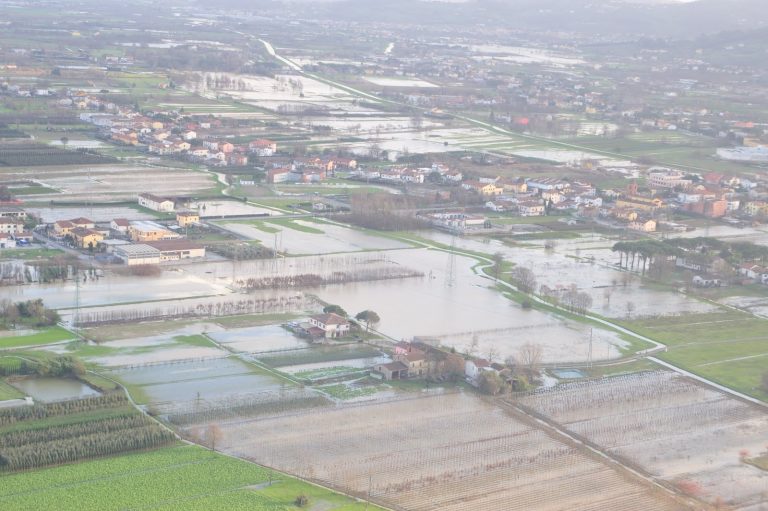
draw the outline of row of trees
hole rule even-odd
[[[728,243],[715,238],[703,237],[695,238],[675,238],[663,240],[650,240],[624,241],[614,244],[612,251],[619,254],[619,266],[624,269],[640,271],[644,274],[651,269],[659,267],[658,262],[674,257],[691,257],[698,258],[711,262],[719,258],[734,266],[747,262],[755,261],[764,264],[768,263],[768,247],[747,242]]]
[[[130,406],[129,400],[121,393],[109,393],[102,396],[44,404],[37,404],[33,406],[16,407],[4,409],[0,409],[0,427],[8,426],[19,422],[37,420],[103,409]]]
[[[399,267],[380,267],[378,268],[362,268],[347,272],[337,271],[325,276],[317,274],[307,274],[254,278],[238,281],[239,285],[247,290],[268,289],[280,289],[296,287],[315,287],[320,285],[351,282],[397,279],[424,276],[421,272]]]
[[[175,442],[175,435],[153,422],[148,422],[140,427],[128,427],[115,430],[107,430],[84,435],[50,441],[38,441],[0,449],[0,471],[14,471],[73,462],[80,460],[111,455],[118,453],[159,447]],[[54,426],[48,429],[54,430],[59,426]]]

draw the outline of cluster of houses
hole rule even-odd
[[[378,182],[388,184],[401,184],[406,183],[423,184],[429,181],[436,182],[441,182],[447,184],[457,184],[461,183],[464,177],[461,171],[450,168],[442,164],[436,163],[429,167],[414,167],[397,165],[384,168],[368,167],[358,169],[350,173],[350,178],[369,182]]]
[[[216,167],[233,166],[237,167],[249,165],[249,157],[271,157],[279,150],[275,141],[264,139],[256,139],[244,144],[235,144],[227,140],[211,135],[211,130],[222,127],[222,121],[216,119],[198,122],[187,120],[182,117],[163,116],[162,118],[146,116],[126,107],[104,102],[96,96],[80,91],[69,91],[69,97],[59,101],[62,105],[88,111],[80,114],[80,119],[99,128],[101,136],[119,144],[131,146],[144,146],[149,153],[161,156],[172,156]]]
[[[98,223],[83,217],[57,221],[47,227],[48,236],[70,244],[80,249],[107,254],[129,266],[153,264],[159,264],[163,262],[206,257],[206,247],[186,240],[178,231],[182,228],[199,223],[200,219],[197,213],[189,211],[177,211],[175,225],[167,226],[151,220],[130,220],[123,218],[116,218],[107,223]],[[139,204],[157,211],[173,211],[175,204],[172,200],[143,193],[139,198]]]
[[[463,187],[489,199],[486,203],[486,208],[495,212],[512,212],[522,216],[543,216],[549,211],[575,211],[584,207],[602,207],[602,198],[598,197],[596,189],[592,184],[577,182],[571,182],[554,178],[482,178],[476,181],[462,183]]]
[[[334,175],[337,170],[350,170],[354,173],[358,164],[355,159],[338,156],[333,157],[281,158],[264,158],[266,181],[271,184],[290,183],[315,183],[323,181],[327,178]]]

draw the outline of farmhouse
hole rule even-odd
[[[175,207],[174,201],[164,197],[160,197],[150,193],[143,193],[138,196],[138,202],[140,206],[159,212],[172,212]]]
[[[350,330],[350,323],[344,318],[334,313],[329,313],[310,317],[309,321],[312,326],[321,330],[324,334],[324,338],[336,338],[346,336]]]
[[[381,364],[374,366],[373,370],[374,376],[377,376],[387,381],[407,379],[408,375],[408,366],[407,366],[401,362],[393,362],[385,364]]]
[[[152,265],[159,264],[161,259],[161,254],[159,250],[144,244],[133,244],[118,246],[114,248],[113,254],[125,264],[130,266],[139,265]]]
[[[412,348],[409,352],[401,354],[395,355],[395,360],[401,363],[407,367],[407,371],[408,377],[413,378],[423,377],[428,375],[428,366],[425,352],[414,348]]]

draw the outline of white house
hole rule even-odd
[[[345,337],[350,332],[350,323],[344,318],[334,313],[328,313],[310,317],[309,321],[312,326],[323,331],[324,337],[329,338]]]
[[[488,370],[492,370],[490,362],[484,359],[478,359],[474,360],[470,359],[465,361],[465,376],[467,380],[471,382],[476,383],[479,376],[482,372]]]
[[[160,212],[170,212],[174,211],[175,205],[174,201],[167,198],[157,196],[150,193],[141,193],[138,198],[138,202],[140,206]]]

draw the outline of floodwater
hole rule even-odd
[[[599,235],[587,235],[577,239],[555,240],[554,249],[546,250],[543,241],[525,241],[517,246],[509,246],[499,241],[465,237],[455,238],[456,247],[488,254],[501,253],[508,260],[522,267],[529,268],[535,273],[538,286],[545,285],[553,289],[564,289],[574,285],[582,292],[588,293],[592,298],[592,311],[608,317],[623,318],[627,316],[629,302],[632,316],[664,315],[711,311],[717,309],[713,305],[682,294],[644,286],[639,276],[614,268],[619,259],[610,249],[614,241]],[[445,244],[452,244],[451,236],[442,233],[432,232],[423,236]]]
[[[424,80],[394,77],[364,77],[364,80],[379,86],[388,87],[400,87],[423,88],[434,88],[438,87],[437,85]]]
[[[235,351],[254,353],[261,353],[285,350],[307,348],[309,343],[278,325],[230,329],[210,334],[211,338]]]
[[[521,346],[528,342],[541,344],[544,349],[543,358],[547,361],[556,362],[588,360],[590,327],[535,310],[525,310],[490,287],[490,281],[473,273],[471,268],[475,261],[464,257],[455,257],[452,266],[450,257],[447,253],[422,249],[391,252],[390,257],[394,261],[425,273],[425,277],[391,281],[361,282],[327,286],[316,293],[325,302],[338,304],[352,314],[367,309],[375,310],[382,319],[375,329],[398,340],[421,336],[439,337],[444,345],[462,352],[469,351],[473,338],[477,339],[477,355],[483,356],[494,355],[494,360],[503,360],[518,353]],[[623,342],[615,333],[595,328],[593,335],[593,359],[617,358]],[[448,285],[451,265],[454,269],[454,284]]]
[[[370,357],[354,359],[340,360],[283,366],[280,367],[280,371],[290,374],[294,374],[308,372],[315,372],[319,374],[324,370],[342,367],[346,368],[363,369],[371,367],[375,365],[388,363],[392,361],[390,357],[382,355],[377,357]]]
[[[277,251],[291,254],[324,254],[370,250],[384,250],[399,249],[409,247],[405,243],[390,239],[372,235],[353,229],[341,226],[294,220],[296,224],[323,231],[323,234],[307,232],[274,224],[267,224],[270,228],[281,229],[280,233],[271,233],[265,232],[252,225],[236,223],[225,223],[222,227],[241,235],[260,241],[264,246],[271,247],[277,246]]]
[[[237,201],[217,200],[213,201],[190,202],[189,209],[199,212],[201,217],[206,218],[249,215],[266,215],[273,216],[283,214],[275,210],[258,207]]]
[[[144,277],[122,276],[109,273],[98,279],[90,279],[80,284],[80,306],[85,307],[112,304],[178,299],[203,296],[227,294],[231,292],[224,284],[214,283],[182,271],[165,270],[161,277]],[[41,298],[49,308],[73,308],[76,303],[76,283],[69,281],[64,283],[36,284],[3,288],[3,296],[17,301]]]
[[[140,385],[151,402],[177,401],[191,401],[197,399],[222,399],[269,390],[278,390],[282,383],[276,378],[254,372],[252,368],[239,360],[228,358],[212,360],[159,365],[136,369],[128,369],[113,371],[114,376],[129,384]]]
[[[99,395],[99,392],[87,385],[77,380],[61,378],[28,378],[22,379],[12,382],[12,385],[31,397],[37,401],[46,402],[51,402],[95,396]]]
[[[221,357],[225,357],[228,353],[213,346],[200,346],[188,345],[173,339],[172,334],[107,342],[103,345],[116,351],[105,356],[85,357],[88,361],[105,367],[126,366],[133,366],[152,363]]]

